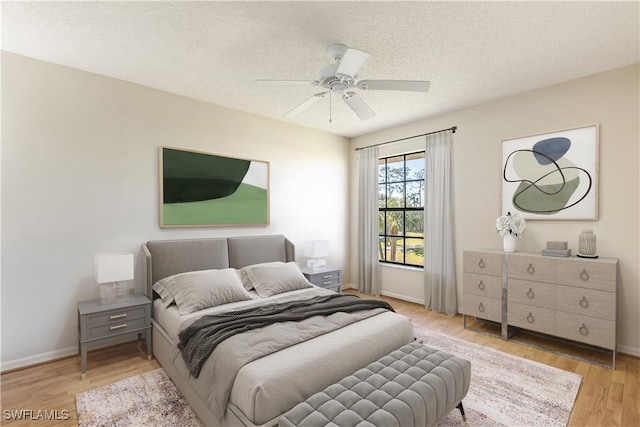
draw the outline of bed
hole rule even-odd
[[[335,293],[314,286],[262,295],[263,287],[246,291],[251,298],[194,310],[183,314],[176,303],[167,304],[165,296],[153,290],[163,289],[157,285],[194,272],[212,271],[219,275],[229,269],[248,274],[273,263],[279,268],[290,267],[294,260],[294,245],[282,235],[266,235],[217,238],[151,241],[142,245],[146,266],[146,295],[153,299],[153,354],[206,426],[274,426],[281,415],[310,396],[407,343],[413,341],[413,330],[409,319],[390,311],[378,308],[348,314],[338,313],[296,322],[282,322],[277,341],[282,337],[281,347],[250,358],[243,364],[227,368],[225,364],[240,358],[245,351],[236,348],[251,342],[246,348],[247,355],[256,348],[271,347],[272,337],[264,338],[272,326],[250,330],[225,340],[203,363],[196,378],[193,366],[185,361],[178,347],[187,330],[206,319],[205,314],[224,317],[227,312],[294,302],[331,299]],[[321,332],[305,335],[310,323]],[[227,388],[224,400],[218,397]],[[295,337],[286,334],[295,332]]]

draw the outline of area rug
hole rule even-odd
[[[76,408],[79,427],[127,427],[169,427],[173,426],[188,427],[202,427],[200,421],[180,392],[161,368],[76,395]]]
[[[515,356],[490,348],[464,341],[426,329],[414,328],[415,337],[427,345],[467,359],[471,362],[471,379],[469,391],[463,402],[468,421],[464,424],[458,410],[452,411],[442,426],[567,426],[582,379],[580,375]]]
[[[579,375],[461,340],[429,330],[416,328],[415,335],[427,345],[438,348],[471,361],[472,373],[469,391],[463,402],[467,418],[464,423],[458,410],[454,409],[441,426],[450,427],[516,426],[566,426],[582,379]],[[153,371],[76,395],[76,403],[79,427],[116,426],[201,427],[200,421],[162,369]]]

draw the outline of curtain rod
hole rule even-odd
[[[452,131],[452,133],[455,133],[457,129],[457,126],[452,126],[452,127],[422,134],[407,137],[390,141],[384,142],[363,147],[355,148],[355,151],[358,151],[367,148],[393,143],[415,138],[429,135],[447,131]]]

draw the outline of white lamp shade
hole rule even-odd
[[[329,256],[329,241],[323,240],[315,240],[311,241],[305,242],[304,256],[310,258],[314,258],[325,257]]]
[[[113,254],[101,254],[95,255],[95,276],[97,283],[103,283],[130,280],[134,278],[134,261],[133,254],[129,253],[115,253]]]

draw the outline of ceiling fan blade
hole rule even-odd
[[[294,84],[302,84],[317,85],[318,81],[298,80],[280,80],[262,79],[258,79],[253,81],[253,83],[273,83]]]
[[[344,55],[341,59],[338,67],[335,73],[340,76],[344,76],[350,78],[355,78],[360,69],[369,57],[370,55],[369,53],[356,49],[348,48]]]
[[[393,80],[363,80],[358,83],[357,87],[363,90],[386,90],[401,91],[424,92],[428,92],[431,83],[427,81]]]
[[[314,95],[307,99],[303,102],[288,112],[283,116],[286,118],[290,118],[295,116],[309,107],[319,100],[321,98],[325,96],[327,92],[323,92]]]
[[[344,102],[358,115],[361,120],[367,120],[375,116],[375,114],[367,104],[358,95],[353,92],[344,92],[343,97]]]

